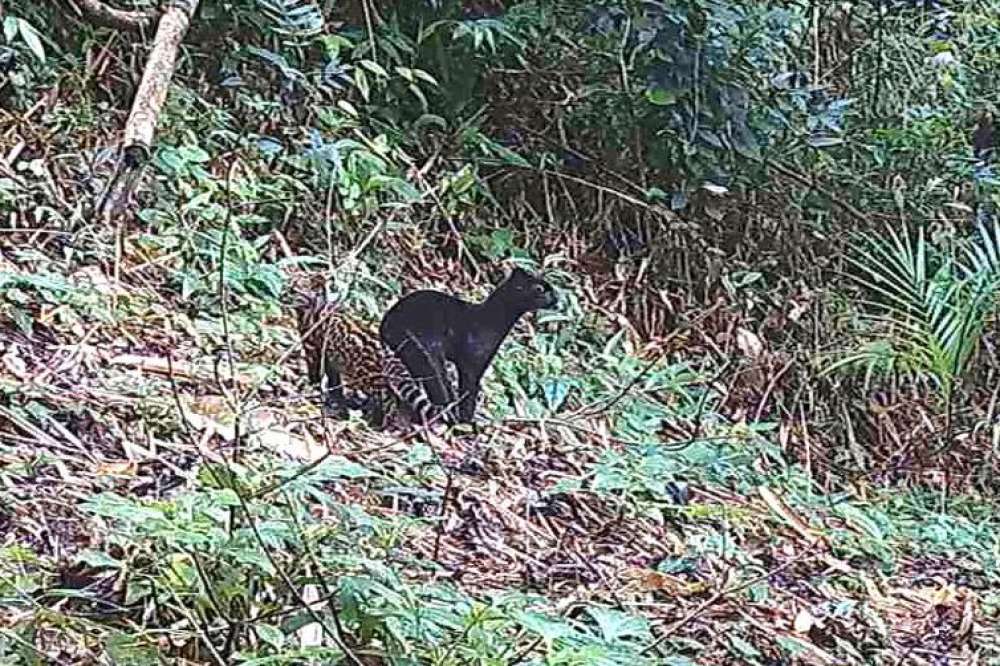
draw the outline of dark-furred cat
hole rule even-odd
[[[470,303],[439,291],[423,290],[408,294],[395,304],[383,317],[380,328],[381,341],[405,364],[411,378],[422,384],[424,394],[447,423],[472,423],[483,375],[503,341],[519,318],[530,311],[555,307],[557,301],[555,292],[545,280],[516,267],[483,303]],[[458,393],[448,377],[447,362],[454,363],[458,376]],[[458,403],[457,418],[453,409],[446,409]]]
[[[405,365],[382,344],[375,327],[334,301],[329,301],[323,290],[299,296],[295,308],[310,382],[322,389],[324,414],[339,419],[347,418],[349,409],[360,409],[371,426],[382,427],[387,417],[395,416],[396,408],[401,406],[410,413],[425,421],[432,417],[435,408],[423,394],[420,384],[411,379]]]

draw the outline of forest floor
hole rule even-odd
[[[841,333],[802,274],[782,276],[784,286],[755,301],[732,285],[700,301],[679,287],[683,306],[668,308],[656,290],[641,291],[671,315],[655,336],[642,335],[624,302],[638,289],[613,266],[594,270],[575,249],[583,225],[567,211],[557,233],[548,199],[521,218],[472,193],[474,172],[445,152],[472,135],[465,125],[437,135],[420,163],[341,106],[326,104],[313,130],[269,97],[265,75],[238,94],[206,83],[203,71],[176,77],[135,211],[105,224],[90,216],[108,175],[108,155],[94,147],[116,145],[127,112],[130,52],[115,53],[113,36],[57,61],[21,87],[30,101],[0,133],[0,550],[0,664],[384,664],[820,664],[1000,666],[1000,511],[994,473],[998,449],[995,422],[956,438],[954,451],[931,457],[943,417],[920,395],[913,409],[883,408],[867,433],[820,388],[809,356]],[[482,299],[491,280],[519,261],[543,268],[559,293],[560,308],[521,320],[487,374],[476,427],[421,433],[374,432],[356,415],[344,422],[322,419],[316,388],[308,386],[287,287],[295,277],[324,275],[346,289],[350,306],[375,319],[403,292],[427,285]],[[778,193],[745,208],[778,219],[793,206]],[[437,228],[445,204],[468,223],[461,230]],[[723,228],[723,205],[715,203],[705,228]],[[400,230],[423,233],[425,245],[408,246]],[[336,181],[321,157],[343,157]],[[603,206],[618,181],[596,187]],[[672,255],[711,254],[695,243]],[[520,165],[521,182],[543,178]]]
[[[251,328],[240,317],[184,316],[184,303],[137,280],[143,262],[125,257],[116,283],[98,263],[61,273],[59,234],[38,234],[3,247],[2,282],[54,298],[24,304],[34,319],[27,333],[11,318],[2,326],[0,490],[4,580],[20,580],[33,605],[0,613],[0,622],[15,628],[47,604],[44,589],[69,587],[116,608],[125,572],[118,568],[97,569],[93,552],[118,553],[111,512],[94,512],[93,499],[111,493],[141,502],[176,501],[204,482],[205,465],[267,463],[289,473],[282,483],[328,465],[333,475],[321,485],[329,500],[393,524],[401,535],[382,564],[399,568],[410,582],[451,583],[474,599],[517,590],[541,595],[561,615],[592,606],[620,611],[650,623],[636,628],[614,614],[597,621],[610,637],[649,635],[649,654],[696,653],[699,663],[764,663],[785,653],[801,663],[995,663],[1000,657],[996,568],[989,563],[1000,545],[996,512],[972,497],[862,486],[835,496],[822,496],[801,466],[787,465],[772,440],[775,430],[749,428],[704,411],[690,439],[663,430],[656,440],[627,441],[608,403],[670,402],[701,381],[675,374],[703,362],[673,354],[666,374],[631,386],[619,376],[597,402],[533,418],[517,407],[506,418],[481,420],[479,431],[405,436],[370,431],[360,420],[323,421],[303,374],[290,312],[263,317]],[[558,328],[558,323],[526,323],[517,328],[514,357],[530,363],[529,330]],[[83,659],[85,640],[78,647],[48,647],[47,654]],[[309,509],[319,521],[338,519],[324,502]],[[52,613],[79,613],[66,599],[49,608]],[[224,340],[235,356],[207,345],[208,339]],[[643,372],[635,358],[624,374]],[[486,393],[501,385],[494,372]]]

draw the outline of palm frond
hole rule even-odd
[[[868,240],[848,262],[857,271],[850,277],[873,297],[859,303],[866,309],[863,319],[867,326],[869,342],[828,367],[827,372],[846,367],[865,367],[866,384],[872,375],[904,372],[929,377],[947,398],[975,353],[990,307],[995,303],[1000,285],[1000,224],[994,223],[992,230],[980,224],[978,241],[967,250],[964,266],[937,254],[920,229],[914,239],[905,226],[900,232],[888,227],[884,238]]]
[[[312,0],[256,0],[257,5],[260,9],[262,14],[271,22],[271,29],[275,32],[286,37],[305,38],[319,34],[324,28],[324,17],[317,3]]]
[[[980,243],[973,243],[971,247],[966,249],[967,264],[963,266],[967,276],[982,276],[991,278],[995,280],[1000,280],[1000,219],[994,219],[992,229],[981,221],[977,228]]]
[[[871,250],[861,250],[858,257],[848,257],[849,263],[859,270],[862,275],[853,275],[853,279],[867,289],[880,295],[903,312],[909,312],[921,306],[925,299],[926,283],[926,241],[921,231],[916,241],[917,251],[913,249],[907,231],[902,239],[891,227],[888,231],[890,242],[876,241]]]

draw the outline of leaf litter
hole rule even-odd
[[[594,490],[591,471],[605,453],[621,449],[603,415],[592,417],[585,432],[553,422],[508,421],[475,435],[437,434],[420,441],[369,431],[356,423],[323,424],[314,405],[303,403],[297,369],[286,368],[280,385],[287,408],[260,407],[242,416],[238,443],[231,395],[219,394],[199,348],[178,343],[177,333],[145,328],[143,341],[151,349],[161,337],[173,360],[116,338],[115,326],[88,321],[62,329],[54,320],[46,326],[56,339],[24,335],[5,324],[0,386],[22,393],[17,402],[0,405],[3,549],[23,548],[50,562],[64,579],[73,573],[74,554],[102,548],[102,527],[79,508],[88,497],[103,490],[152,499],[170,498],[195,482],[189,471],[201,461],[221,461],[232,455],[237,444],[286,457],[290,464],[306,464],[330,455],[359,465],[366,473],[338,482],[330,492],[377,515],[426,519],[408,541],[409,555],[428,565],[408,572],[416,578],[451,582],[474,596],[512,589],[535,591],[563,609],[597,603],[648,619],[657,645],[694,640],[705,664],[732,663],[733,652],[760,655],[793,650],[802,664],[869,663],[873,651],[931,664],[937,655],[975,664],[977,654],[998,649],[997,625],[983,608],[989,587],[955,579],[955,562],[944,563],[938,573],[925,573],[926,561],[898,554],[895,574],[886,574],[862,558],[845,558],[830,547],[834,533],[859,531],[827,510],[795,507],[773,486],[739,492],[720,486],[694,486],[688,505],[649,504]],[[156,414],[194,432],[195,447],[173,437]],[[374,484],[370,480],[412,478],[415,467],[422,470],[420,485]],[[719,540],[706,556],[696,556],[691,545]],[[743,332],[740,345],[759,353],[759,345]],[[180,425],[171,397],[175,390],[184,427]],[[153,418],[136,419],[139,409],[153,409]],[[19,616],[7,611],[0,618],[16,625]]]

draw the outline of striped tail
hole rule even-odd
[[[410,373],[408,369],[399,357],[387,347],[385,347],[385,366],[386,382],[390,392],[410,413],[418,418],[423,425],[439,420],[449,425],[455,424],[455,410],[450,408],[444,409],[440,406],[433,403],[419,382]],[[450,375],[447,380],[451,380]]]

